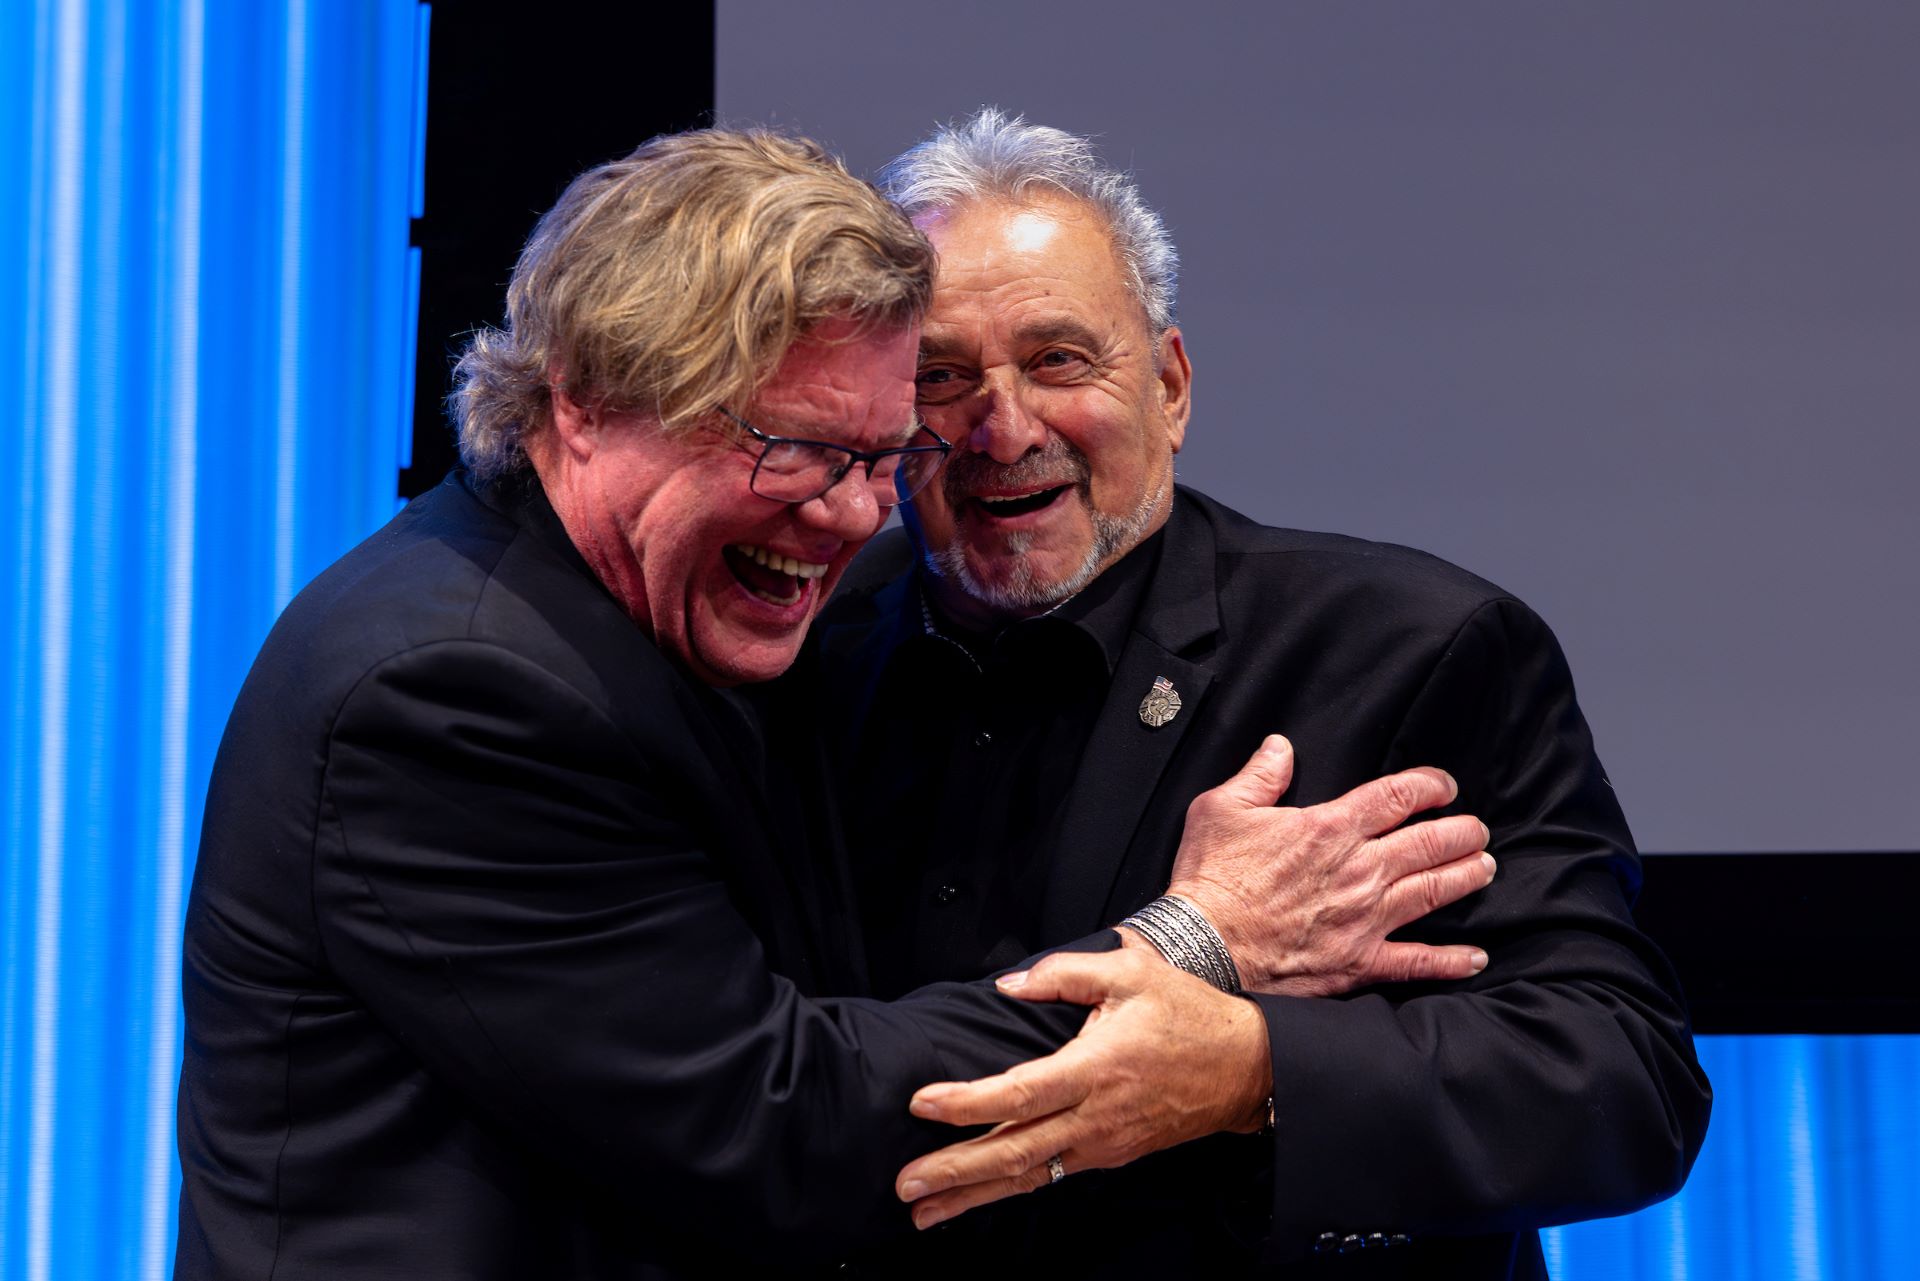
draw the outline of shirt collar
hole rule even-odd
[[[1166,529],[1165,524],[1078,593],[1039,616],[1014,622],[992,634],[971,633],[955,624],[932,604],[923,561],[916,569],[916,594],[923,631],[967,652],[977,667],[1003,642],[1022,632],[1040,628],[1069,628],[1085,637],[1096,649],[1109,675],[1115,670],[1161,555]]]

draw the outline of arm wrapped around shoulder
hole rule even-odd
[[[769,1252],[826,1251],[909,1227],[891,1192],[893,1171],[946,1136],[906,1111],[913,1088],[959,1072],[993,1071],[1057,1046],[1078,1024],[980,990],[950,985],[901,1002],[809,999],[771,969],[761,942],[733,904],[722,869],[738,818],[720,812],[711,757],[692,736],[693,715],[671,701],[693,695],[663,682],[657,724],[625,724],[537,663],[495,646],[458,640],[413,649],[375,667],[345,702],[331,733],[314,873],[316,914],[330,965],[430,1074],[531,1149],[632,1204],[635,1220],[666,1237]],[[733,808],[748,814],[755,798],[740,795]]]
[[[1465,622],[1409,710],[1381,771],[1431,764],[1451,772],[1461,789],[1453,807],[1485,821],[1500,870],[1489,887],[1416,922],[1394,937],[1486,948],[1486,969],[1461,983],[1380,985],[1337,1000],[1260,997],[1272,1040],[1276,1145],[1273,1252],[1281,1258],[1305,1253],[1326,1230],[1461,1234],[1515,1230],[1633,1210],[1680,1188],[1704,1138],[1712,1093],[1693,1051],[1687,1016],[1671,968],[1630,917],[1640,873],[1629,831],[1595,754],[1561,650],[1542,620],[1513,599],[1484,604]]]

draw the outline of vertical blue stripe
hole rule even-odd
[[[417,363],[411,359],[404,362],[401,396],[396,409],[397,460],[400,470],[410,468],[412,464]],[[422,250],[416,246],[408,250],[402,326],[403,347],[410,354],[416,351],[422,263]]]
[[[73,330],[73,474],[68,490],[74,525],[66,719],[68,758],[62,852],[55,1109],[50,1240],[68,1242],[55,1269],[62,1275],[112,1276],[115,1241],[89,1230],[123,1194],[123,1163],[114,1159],[130,1109],[120,1062],[100,1052],[99,1027],[125,1024],[127,980],[140,982],[122,954],[135,906],[122,894],[98,892],[111,882],[115,853],[109,836],[127,816],[118,804],[124,759],[114,749],[120,679],[120,620],[114,607],[120,576],[93,568],[113,565],[132,511],[116,491],[125,474],[126,434],[117,429],[137,390],[122,376],[101,383],[91,376],[94,368],[132,371],[136,328],[127,324],[127,308],[139,292],[124,263],[127,197],[139,184],[128,179],[128,0],[100,0],[89,7],[79,64],[82,127],[78,139],[81,170],[74,185],[75,208],[81,210]],[[140,885],[145,868],[121,864],[128,885]],[[87,1109],[64,1105],[75,1096],[94,1101]]]
[[[282,111],[280,209],[277,399],[275,416],[276,446],[272,459],[275,498],[273,532],[273,601],[276,614],[290,600],[294,589],[295,519],[294,510],[301,424],[302,250],[305,233],[304,168],[308,26],[305,0],[286,0]]]
[[[1794,1277],[1817,1277],[1822,1275],[1818,1233],[1820,1219],[1813,1146],[1812,1100],[1810,1096],[1808,1049],[1804,1038],[1796,1038],[1786,1044],[1782,1062],[1785,1072],[1782,1092],[1786,1106],[1786,1181],[1789,1192],[1789,1249]]]
[[[45,200],[44,354],[38,424],[47,449],[40,484],[43,501],[39,538],[40,623],[37,703],[40,716],[36,897],[27,1203],[26,1275],[29,1281],[47,1281],[51,1274],[57,1088],[60,1065],[60,983],[68,795],[75,483],[77,478],[79,307],[82,221],[81,196],[84,132],[84,65],[88,16],[78,4],[56,10]]]
[[[140,1219],[139,1277],[158,1277],[167,1273],[173,1240],[174,1094],[178,1056],[179,946],[186,845],[188,699],[192,632],[198,427],[198,306],[205,13],[202,0],[184,0],[175,16],[173,114],[161,195],[166,210],[163,300],[167,349],[161,358],[163,465],[159,468],[164,557],[162,569],[156,855],[152,965]]]
[[[1565,1255],[1564,1234],[1555,1230],[1549,1230],[1541,1234],[1543,1254],[1550,1278],[1561,1278],[1567,1275]]]
[[[5,806],[4,915],[0,952],[6,968],[0,974],[0,1276],[23,1276],[25,1265],[30,1063],[34,1045],[31,959],[35,954],[37,858],[25,852],[36,849],[38,786],[38,690],[30,657],[39,619],[37,546],[42,433],[24,429],[39,413],[40,317],[44,310],[44,284],[36,254],[22,253],[5,261],[4,285],[20,306],[0,305],[0,324],[13,342],[0,351],[0,359],[19,355],[5,384],[19,392],[0,425],[19,467],[11,475],[7,579],[11,608],[7,632],[8,700]],[[0,9],[0,56],[9,75],[1,83],[19,87],[4,122],[4,172],[26,176],[0,207],[6,220],[0,245],[45,246],[44,203],[50,123],[52,32],[45,7],[15,6]]]
[[[0,779],[0,1278],[166,1277],[174,1246],[173,1100],[179,1052],[179,921],[211,758],[239,681],[278,608],[300,583],[391,514],[396,490],[394,424],[410,372],[407,231],[420,21],[412,0],[319,5],[239,0],[38,0],[0,6],[0,380],[10,401],[0,424],[10,468],[0,580],[9,608],[0,648],[8,707]]]
[[[423,3],[417,7],[414,50],[414,101],[412,118],[409,167],[411,178],[411,192],[409,202],[410,218],[424,218],[426,193],[425,164],[430,44],[431,4]]]
[[[1686,1213],[1687,1202],[1682,1198],[1676,1197],[1659,1206],[1651,1217],[1659,1224],[1657,1248],[1664,1257],[1662,1261],[1664,1265],[1655,1275],[1664,1276],[1669,1281],[1689,1281],[1690,1272],[1686,1244],[1688,1237]]]

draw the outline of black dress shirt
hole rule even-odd
[[[843,794],[854,837],[854,880],[876,994],[890,997],[939,980],[990,973],[1013,965],[1041,948],[1041,913],[1051,852],[1060,843],[1064,805],[1159,553],[1158,534],[1080,593],[1043,615],[1014,623],[991,635],[966,632],[929,603],[923,582],[915,585],[922,632],[898,647],[886,667]]]

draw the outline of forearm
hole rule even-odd
[[[1276,1077],[1272,1253],[1283,1258],[1300,1254],[1323,1232],[1467,1234],[1513,1230],[1632,1210],[1675,1191],[1685,1177],[1704,1134],[1711,1093],[1692,1053],[1686,1019],[1663,977],[1659,957],[1644,955],[1628,935],[1545,929],[1489,943],[1494,959],[1485,975],[1457,990],[1414,995],[1378,990],[1341,1000],[1258,997],[1267,1018]]]
[[[1011,1001],[984,984],[942,984],[890,1003],[850,998],[810,999],[768,969],[757,942],[715,913],[701,932],[688,934],[673,973],[660,969],[658,946],[636,938],[597,957],[583,951],[535,976],[496,949],[449,948],[432,927],[392,913],[390,934],[364,933],[333,950],[343,978],[394,1026],[407,1028],[409,1047],[433,1075],[545,1158],[632,1202],[647,1219],[674,1233],[737,1242],[741,1223],[752,1223],[755,1248],[815,1257],[909,1229],[909,1219],[891,1189],[902,1164],[952,1139],[952,1131],[911,1115],[908,1098],[927,1082],[998,1072],[1069,1041],[1087,1016],[1083,1007]],[[590,998],[566,976],[596,971],[611,985]],[[1085,942],[1096,951],[1114,942],[1106,933]]]
[[[1382,771],[1433,762],[1460,780],[1459,805],[1487,822],[1500,871],[1486,890],[1422,920],[1398,937],[1485,948],[1486,969],[1458,985],[1382,987],[1344,1000],[1263,1000],[1273,1041],[1276,1094],[1274,1249],[1298,1252],[1324,1231],[1465,1234],[1521,1228],[1628,1210],[1673,1192],[1683,1180],[1704,1134],[1711,1093],[1694,1056],[1683,1003],[1663,956],[1633,925],[1630,904],[1639,873],[1625,819],[1596,757],[1562,654],[1542,621],[1516,602],[1501,599],[1475,611],[1450,642],[1379,765]]]
[[[899,1165],[951,1136],[909,1115],[908,1096],[930,1080],[996,1071],[1070,1039],[1084,1012],[1028,1008],[981,986],[936,988],[897,1003],[810,999],[773,971],[766,947],[740,915],[722,872],[728,828],[705,810],[717,791],[672,749],[642,756],[601,712],[527,663],[484,646],[456,645],[391,661],[363,684],[336,721],[312,873],[315,917],[333,973],[442,1087],[551,1162],[632,1200],[638,1216],[663,1233],[813,1253],[908,1225],[890,1187]],[[449,697],[488,689],[484,733],[445,734]]]

